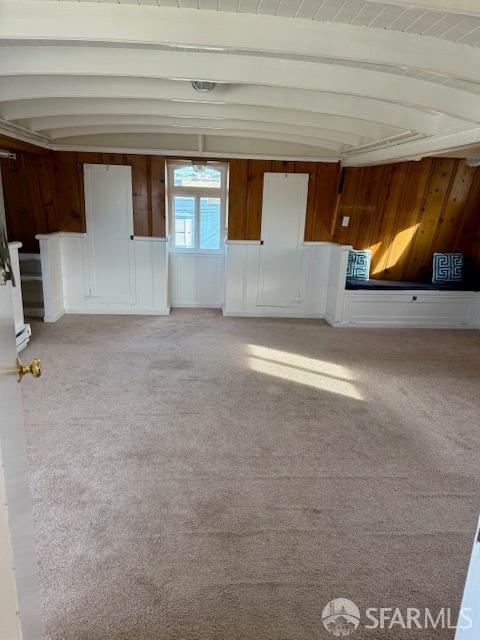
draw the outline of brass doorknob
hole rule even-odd
[[[40,377],[42,372],[41,361],[37,358],[33,359],[31,363],[26,365],[24,364],[17,357],[17,371],[19,383],[21,381],[24,375],[29,374],[36,378]]]

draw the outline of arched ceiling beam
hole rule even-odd
[[[205,103],[187,103],[133,99],[106,99],[98,98],[84,99],[59,98],[55,99],[23,100],[4,103],[0,103],[0,117],[4,119],[35,130],[49,128],[48,124],[60,117],[100,115],[119,115],[164,116],[182,118],[204,118],[235,119],[247,121],[260,121],[286,125],[299,125],[340,131],[372,140],[395,135],[401,133],[401,129],[348,117],[328,114],[316,114],[309,111],[298,111],[286,109],[227,104],[223,105],[216,105]]]
[[[136,49],[111,49],[99,47],[4,47],[0,59],[0,76],[41,75],[45,74],[74,76],[79,75],[95,75],[128,77],[165,78],[188,80],[197,78],[229,84],[251,84],[259,86],[272,86],[300,90],[322,91],[344,95],[353,95],[413,106],[420,109],[433,110],[475,123],[480,119],[480,96],[440,85],[408,77],[363,69],[355,69],[328,64],[259,58],[237,55],[158,51],[148,51]]]
[[[333,114],[405,129],[428,135],[464,126],[464,121],[449,116],[437,115],[406,106],[359,96],[348,96],[329,93],[304,90],[293,91],[278,87],[262,87],[243,85],[225,87],[219,86],[213,94],[198,94],[185,82],[164,81],[148,78],[125,78],[90,76],[76,76],[73,81],[70,77],[45,75],[0,78],[0,103],[21,100],[51,98],[84,98],[142,99],[165,100],[190,104],[243,105],[304,111],[307,106],[311,113]]]
[[[325,149],[336,152],[341,152],[345,150],[344,145],[330,141],[280,133],[276,134],[245,130],[225,129],[218,130],[214,128],[191,128],[181,129],[173,127],[160,127],[109,125],[110,126],[71,127],[44,132],[51,138],[53,142],[68,138],[98,134],[115,133],[165,133],[179,135],[183,134],[206,135],[212,135],[232,137],[248,137],[302,144],[302,145]]]
[[[350,146],[358,146],[369,142],[368,138],[353,135],[342,132],[298,125],[279,125],[274,123],[224,119],[161,117],[133,115],[129,116],[90,115],[86,116],[72,116],[48,118],[43,118],[16,123],[41,134],[47,131],[55,136],[55,130],[71,127],[120,125],[125,126],[142,126],[155,128],[161,126],[176,127],[181,129],[194,128],[200,128],[229,129],[276,133],[284,133],[317,139],[326,140]]]
[[[196,45],[203,48],[215,48],[257,50],[342,59],[409,67],[480,82],[480,50],[459,44],[409,33],[345,24],[259,15],[160,7],[77,2],[50,2],[46,12],[43,2],[24,2],[5,0],[0,3],[0,38],[13,39],[36,39],[102,41],[121,43]]]

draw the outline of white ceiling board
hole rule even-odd
[[[301,4],[301,0],[281,0],[276,12],[276,15],[286,17],[291,17],[295,16]]]
[[[259,0],[259,5],[257,11],[258,14],[263,15],[276,15],[279,5],[281,0]]]
[[[237,9],[239,13],[255,13],[257,12],[258,4],[259,0],[239,0]]]
[[[235,13],[237,10],[238,4],[238,0],[218,0],[218,7],[219,11]]]
[[[312,19],[315,15],[318,9],[318,0],[302,0],[296,14],[296,18],[307,19]],[[267,0],[262,0],[262,8],[266,1]],[[268,0],[268,2],[274,2],[274,0]]]
[[[370,25],[379,15],[378,9],[373,3],[369,3],[364,5],[364,6],[349,22],[352,24],[366,26]]]

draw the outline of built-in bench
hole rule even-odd
[[[449,328],[480,328],[480,294],[474,285],[437,285],[421,282],[401,282],[370,279],[366,281],[350,280],[346,279],[349,246],[338,246],[331,249],[331,256],[326,318],[332,326],[399,327]]]

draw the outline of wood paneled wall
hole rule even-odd
[[[305,241],[332,241],[372,249],[372,276],[376,278],[407,280],[422,280],[430,277],[432,254],[436,251],[462,251],[480,263],[480,169],[471,168],[463,161],[447,158],[429,158],[421,161],[360,168],[349,168],[344,171],[342,194],[338,194],[340,179],[340,166],[333,163],[294,162],[234,159],[229,161],[229,239],[260,240],[264,172],[295,172],[310,174],[306,216]],[[58,231],[85,231],[83,163],[126,164],[132,165],[134,224],[135,235],[163,237],[166,232],[165,199],[165,158],[156,156],[43,151],[38,153],[19,152],[16,160],[1,160],[9,237],[21,241],[26,252],[39,250],[34,234]],[[344,215],[350,218],[349,227],[341,226]]]
[[[370,248],[372,252],[371,274],[373,278],[417,281],[430,278],[433,253],[437,251],[462,251],[476,261],[480,260],[480,169],[469,167],[465,161],[449,158],[429,158],[421,161],[360,168],[348,168],[345,173],[343,189],[336,215],[333,241],[345,244],[351,244],[358,249]],[[347,216],[351,219],[348,227],[341,227],[343,216]]]
[[[50,233],[56,231],[85,232],[85,215],[83,169],[83,163],[119,164],[132,166],[134,233],[139,236],[164,237],[166,230],[165,207],[165,158],[157,156],[69,152],[45,152],[41,154],[17,153],[16,160],[2,159],[1,164],[9,237],[23,242],[23,251],[37,251],[39,246],[34,236],[39,233]]]
[[[35,238],[36,233],[49,233],[60,229],[57,218],[53,157],[53,153],[34,154],[24,153],[17,153],[17,160],[1,159],[1,170],[5,204],[7,225],[9,239],[21,241],[23,245],[22,251],[33,252],[38,251],[38,243]]]
[[[330,239],[333,228],[340,171],[339,163],[327,163],[249,160],[238,159],[229,161],[229,208],[228,237],[232,240],[260,240],[261,230],[261,215],[263,192],[263,176],[265,172],[281,172],[308,173],[310,177],[309,183],[305,229],[305,240],[310,241]]]

